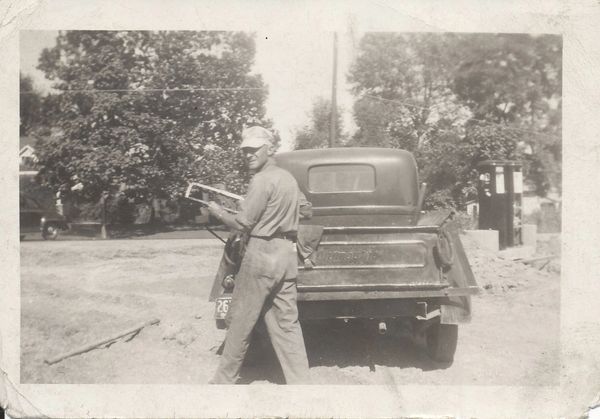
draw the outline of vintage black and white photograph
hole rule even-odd
[[[596,382],[600,372],[589,360],[600,358],[599,322],[593,319],[591,241],[598,232],[596,218],[585,213],[596,199],[592,191],[597,176],[588,175],[599,154],[583,140],[594,124],[586,92],[572,87],[593,64],[578,56],[590,43],[557,14],[552,19],[515,13],[516,24],[506,16],[489,24],[441,25],[441,14],[414,24],[412,12],[389,8],[389,15],[406,13],[408,24],[389,24],[364,11],[332,23],[333,9],[309,16],[291,6],[288,18],[273,4],[261,18],[256,7],[230,11],[209,25],[210,10],[190,6],[202,23],[175,24],[171,15],[162,24],[137,25],[126,19],[114,24],[17,24],[13,73],[14,106],[2,112],[19,127],[5,133],[13,144],[6,179],[18,194],[18,229],[7,246],[15,261],[6,258],[12,321],[3,331],[2,366],[8,411],[14,417],[148,416],[199,417],[501,416],[580,417],[600,403]],[[161,401],[152,413],[135,406]]]
[[[560,35],[365,32],[351,36],[323,32],[316,48],[308,36],[212,31],[22,31],[21,35],[20,111],[21,379],[22,383],[383,384],[393,375],[395,383],[550,385],[559,382],[562,40]],[[318,62],[311,59],[292,62],[300,48],[314,49]]]

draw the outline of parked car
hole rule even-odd
[[[23,238],[26,233],[41,233],[42,238],[46,239],[55,240],[59,235],[61,231],[68,230],[69,227],[64,216],[58,213],[55,209],[43,208],[41,204],[33,198],[24,194],[20,194],[20,237]]]
[[[419,186],[416,162],[411,153],[403,150],[375,148],[334,148],[321,150],[304,150],[282,153],[275,156],[279,166],[289,171],[296,179],[301,190],[312,204],[313,217],[302,221],[298,234],[299,248],[306,234],[321,234],[317,241],[309,237],[316,249],[309,255],[299,255],[298,302],[301,321],[320,319],[359,320],[370,322],[382,333],[395,326],[406,328],[424,339],[431,359],[443,362],[453,362],[458,337],[458,324],[469,322],[471,317],[471,295],[479,291],[449,210],[426,214],[421,211],[426,185]],[[213,283],[211,298],[216,304],[217,327],[225,327],[225,318],[235,281],[227,253]],[[235,243],[230,242],[227,251],[235,250]]]

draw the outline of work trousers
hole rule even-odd
[[[234,384],[239,377],[240,370],[250,342],[253,329],[262,314],[268,334],[282,368],[287,384],[305,384],[309,382],[309,369],[302,331],[298,319],[296,277],[297,277],[297,257],[292,242],[280,238],[266,239],[250,237],[243,260],[236,278],[232,300],[228,315],[230,322],[220,363],[211,384]]]

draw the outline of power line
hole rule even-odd
[[[79,93],[83,92],[88,93],[114,93],[133,92],[137,93],[154,92],[164,93],[175,92],[186,92],[209,91],[265,91],[269,89],[265,87],[215,87],[211,88],[201,87],[196,87],[192,88],[156,88],[134,89],[53,89],[56,91],[63,93],[74,92]],[[39,94],[39,92],[31,91],[26,91],[24,92],[20,92],[21,95],[32,94]]]
[[[505,129],[519,131],[524,133],[528,133],[547,137],[555,139],[559,139],[561,138],[555,135],[526,129],[508,125],[507,124],[497,123],[477,118],[469,118],[469,121],[474,121],[479,122],[485,125],[492,125],[501,127]],[[368,98],[385,102],[389,102],[395,104],[401,105],[407,107],[430,111],[433,107],[427,107],[419,105],[415,105],[410,103],[397,100],[388,99],[380,97],[367,94],[362,95]]]
[[[380,97],[367,94],[364,94],[363,97],[365,97],[381,101],[393,103],[398,104],[400,104],[404,106],[423,110],[429,110],[432,108],[423,106],[410,104],[410,103],[397,100],[393,100]]]
[[[435,129],[432,134],[448,134],[455,135],[457,134],[456,130],[440,128],[435,128]],[[371,123],[364,126],[368,129],[379,128],[389,132],[389,128],[385,128],[384,126]],[[426,134],[430,136],[431,132],[425,132],[421,135]],[[417,141],[419,141],[419,136],[416,137]],[[548,136],[547,134],[540,134],[538,135],[543,135]],[[553,137],[557,139],[559,138],[557,137]]]

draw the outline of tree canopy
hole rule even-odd
[[[20,91],[21,95],[20,100],[20,135],[23,136],[27,135],[33,130],[38,127],[41,121],[42,107],[43,98],[40,92],[35,89],[33,82],[30,76],[20,73]]]
[[[43,51],[38,66],[60,91],[57,98],[59,111],[52,122],[53,132],[50,139],[39,143],[37,149],[44,179],[55,188],[67,191],[78,182],[84,186],[79,194],[89,201],[96,201],[104,191],[119,192],[134,200],[180,197],[187,182],[196,180],[205,183],[224,183],[229,189],[240,192],[245,186],[247,177],[237,145],[241,141],[240,132],[245,125],[260,124],[269,126],[264,107],[267,91],[260,76],[251,73],[255,50],[254,40],[251,34],[231,32],[203,32],[181,31],[176,32],[110,31],[61,31],[54,47]]]
[[[454,122],[465,118],[464,111],[456,100],[451,87],[451,67],[454,57],[452,46],[457,42],[453,35],[384,33],[371,33],[365,35],[361,41],[359,55],[351,69],[348,77],[353,86],[352,91],[357,98],[354,108],[355,119],[359,128],[356,138],[357,144],[374,143],[384,146],[404,148],[413,151],[423,144],[438,121],[442,120]]]
[[[348,75],[355,96],[354,115],[358,130],[349,145],[371,145],[406,149],[415,153],[425,179],[430,185],[429,205],[461,205],[474,196],[475,167],[479,161],[487,159],[524,159],[526,178],[536,184],[538,194],[544,195],[551,186],[560,187],[561,133],[561,37],[548,35],[542,36],[499,34],[368,33],[361,39],[358,56]]]
[[[304,149],[325,148],[329,146],[329,141],[331,122],[331,114],[332,110],[331,102],[322,98],[317,98],[314,102],[309,118],[311,122],[296,133],[295,144],[295,149]],[[336,110],[336,141],[338,145],[344,142],[341,113],[338,107]]]

